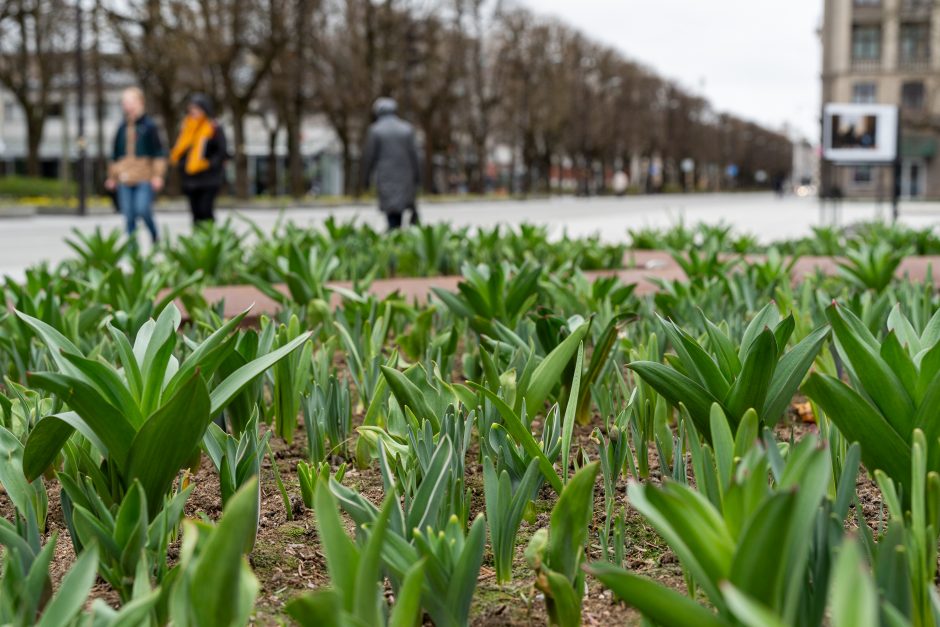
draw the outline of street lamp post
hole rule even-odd
[[[83,14],[81,0],[76,0],[75,4],[76,30],[76,43],[75,58],[77,85],[77,124],[78,130],[77,143],[78,209],[78,214],[84,216],[87,210],[86,203],[87,196],[86,163],[85,114],[84,110],[85,100],[85,87],[83,41]]]

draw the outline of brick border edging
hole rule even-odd
[[[585,271],[585,275],[592,280],[602,277],[618,276],[624,284],[636,284],[636,293],[640,295],[655,293],[659,289],[654,280],[685,280],[685,274],[668,253],[663,251],[633,251],[627,254],[636,267],[613,270]],[[263,315],[274,315],[280,310],[280,304],[251,285],[206,286],[201,293],[207,302],[214,303],[224,300],[224,316],[231,317],[251,306],[250,318],[254,320]],[[457,276],[380,279],[373,281],[367,293],[383,298],[397,292],[409,302],[426,303],[433,287],[454,291],[463,277]],[[838,257],[805,256],[798,259],[791,272],[791,278],[795,282],[818,271],[831,276],[838,272]],[[922,282],[927,278],[928,269],[935,266],[940,271],[940,256],[912,256],[904,259],[898,269],[896,276]],[[352,282],[346,281],[327,282],[327,287],[352,288]],[[330,301],[331,307],[336,308],[342,303],[342,297],[334,292]],[[286,294],[288,289],[282,284],[276,284],[274,288]],[[934,284],[940,286],[940,272],[933,277]],[[185,306],[180,302],[176,302],[186,318]],[[756,260],[762,257],[754,255],[746,258]]]

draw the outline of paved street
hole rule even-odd
[[[780,200],[769,194],[670,195],[617,198],[562,198],[521,201],[427,204],[421,209],[425,222],[450,222],[456,225],[491,226],[499,223],[515,225],[526,222],[550,225],[557,236],[566,230],[572,237],[600,233],[605,240],[617,241],[625,239],[627,229],[648,226],[667,226],[681,219],[690,224],[700,222],[733,224],[737,231],[752,233],[765,242],[809,234],[811,227],[820,223],[819,203],[816,199],[789,197]],[[64,241],[74,227],[88,232],[99,226],[104,229],[123,228],[122,218],[113,214],[82,218],[63,216],[0,219],[0,273],[20,277],[24,267],[45,260],[56,262],[71,255]],[[287,209],[285,218],[301,225],[314,226],[333,214],[340,220],[355,219],[384,229],[384,217],[370,206],[332,209]],[[902,203],[902,221],[912,226],[922,227],[940,224],[940,203]],[[890,209],[885,203],[879,208],[873,203],[845,203],[841,211],[843,224],[889,215]],[[173,236],[190,230],[189,214],[175,213],[158,213],[159,228]],[[220,219],[238,213],[270,230],[280,213],[272,210],[220,211]],[[141,232],[141,242],[147,239]]]

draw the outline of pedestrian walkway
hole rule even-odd
[[[480,201],[422,204],[422,218],[427,224],[445,222],[455,225],[491,228],[497,225],[517,226],[526,223],[549,226],[554,236],[582,237],[597,234],[606,242],[622,242],[628,240],[628,230],[649,227],[667,227],[681,221],[687,223],[730,224],[736,232],[753,234],[762,243],[811,235],[812,227],[821,223],[817,199],[789,197],[780,200],[769,193],[736,193],[583,198],[561,197],[534,199],[527,201]],[[122,217],[111,214],[84,217],[66,216],[46,216],[0,219],[0,274],[20,278],[25,267],[44,261],[55,264],[75,254],[64,242],[74,227],[88,233],[96,228],[107,230],[123,228]],[[231,219],[236,228],[247,234],[250,229],[244,219],[252,221],[264,230],[271,230],[280,218],[301,226],[318,227],[331,216],[340,221],[355,220],[381,230],[385,228],[385,218],[375,208],[359,206],[324,209],[286,208],[283,212],[269,209],[219,211],[220,220]],[[902,223],[919,228],[940,224],[940,203],[904,203],[902,207]],[[889,207],[874,203],[844,203],[842,211],[842,222],[850,223],[888,217]],[[157,214],[158,225],[165,237],[175,237],[191,230],[189,214],[174,212]],[[144,250],[148,244],[141,237]]]

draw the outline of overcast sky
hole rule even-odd
[[[716,109],[735,113],[744,117],[779,129],[785,122],[795,127],[807,138],[815,142],[818,138],[820,49],[816,32],[821,19],[822,0],[525,0],[538,13],[555,15],[600,41],[613,45],[629,57],[651,66],[661,75],[677,80],[687,88],[706,96]]]

